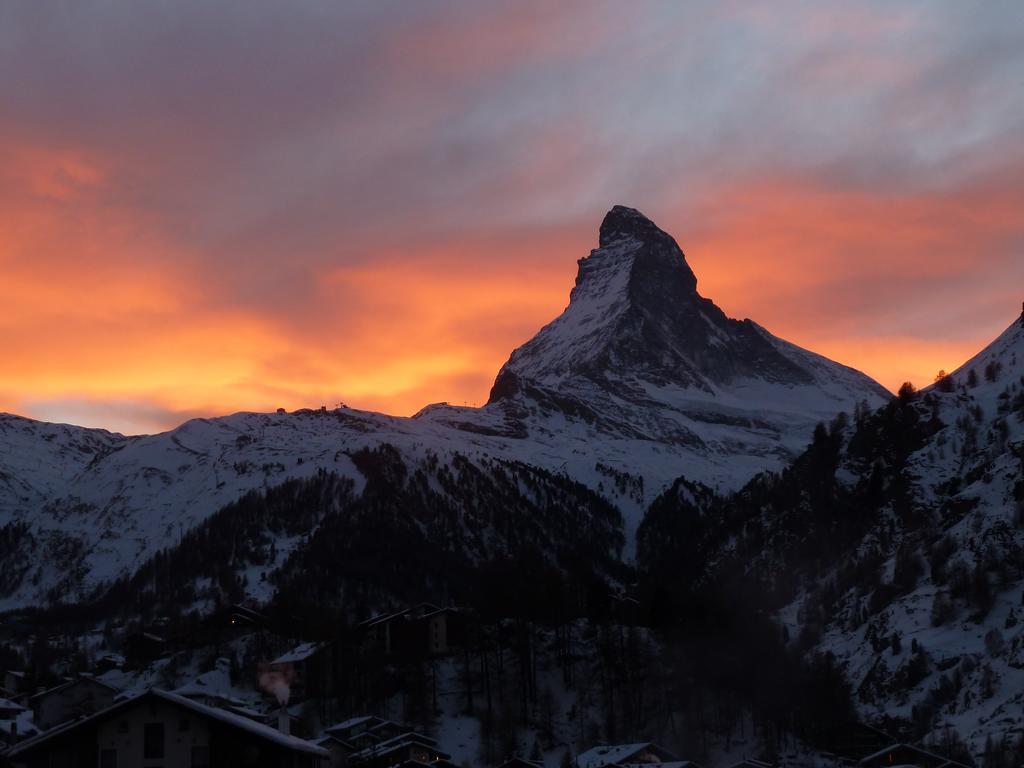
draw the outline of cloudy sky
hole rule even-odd
[[[132,432],[162,430],[194,415],[338,403],[408,415],[428,402],[481,403],[506,355],[564,307],[579,259],[595,247],[600,217],[615,202],[638,207],[676,237],[701,281],[699,289],[735,317],[751,317],[785,338],[863,370],[893,389],[906,379],[927,384],[939,368],[953,368],[1003,330],[1018,314],[1024,291],[1024,10],[1022,2],[737,3],[571,2],[47,2],[5,0],[0,15],[0,410]]]

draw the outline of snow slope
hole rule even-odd
[[[891,580],[898,560],[920,562],[921,574],[914,589],[874,611],[869,596],[852,591],[841,597],[838,615],[829,625],[819,645],[844,661],[863,713],[874,717],[891,716],[922,720],[922,712],[935,712],[931,738],[939,739],[947,725],[954,727],[980,758],[989,737],[997,744],[1024,731],[1024,452],[1024,316],[978,354],[954,372],[950,380],[933,385],[918,396],[920,404],[940,426],[923,447],[911,455],[908,472],[915,501],[927,523],[912,528],[890,523],[888,558],[882,569]]]

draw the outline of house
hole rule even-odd
[[[260,677],[269,674],[279,680],[286,681],[289,689],[289,700],[297,702],[312,698],[331,698],[334,690],[334,648],[330,642],[314,643],[310,642],[301,644],[290,651],[266,663],[260,665]]]
[[[13,768],[40,768],[56,765],[109,768],[158,765],[162,768],[204,768],[227,765],[243,768],[327,768],[329,753],[321,747],[242,716],[202,704],[166,691],[151,689],[138,695],[120,700],[109,707],[87,717],[50,730],[16,745],[6,755]]]
[[[6,699],[0,699],[0,749],[32,736],[38,733],[38,729],[34,724],[31,710],[19,703]]]
[[[653,763],[662,764],[673,764],[673,768],[686,763],[672,753],[656,744],[649,742],[620,745],[603,745],[594,747],[577,756],[576,761],[577,768],[603,768],[607,766],[643,765],[648,766]]]
[[[409,728],[379,717],[371,716],[358,716],[326,728],[325,732],[347,743],[361,745],[360,748],[389,739],[393,737],[410,731]]]
[[[447,654],[452,647],[458,647],[464,643],[465,621],[463,614],[456,608],[443,608],[427,603],[393,613],[371,617],[356,626],[363,633],[365,645],[386,655],[409,658]]]
[[[332,735],[328,734],[316,739],[313,742],[327,751],[330,756],[327,765],[331,768],[345,768],[348,763],[348,758],[352,751],[351,746],[342,740]]]
[[[15,670],[7,670],[4,675],[2,692],[6,699],[14,699],[28,693],[29,689],[29,680],[26,672]]]
[[[903,743],[894,743],[860,760],[857,765],[867,768],[895,768],[895,766],[904,766],[916,768],[967,768],[961,764],[918,747]]]
[[[356,716],[325,729],[324,745],[332,755],[331,766],[347,766],[352,755],[363,752],[376,745],[410,732],[409,728],[377,716]]]
[[[111,705],[120,691],[92,676],[84,674],[30,697],[29,703],[34,713],[34,724],[43,731],[65,722],[92,714]]]
[[[544,768],[544,764],[543,761],[534,761],[525,759],[517,756],[513,756],[501,764],[498,768]]]
[[[451,756],[439,749],[436,740],[418,733],[406,732],[348,755],[348,765],[366,768],[389,768],[401,763],[411,762],[417,764],[436,763],[440,761],[450,761]]]
[[[164,637],[151,632],[136,632],[127,636],[124,641],[124,656],[128,665],[134,668],[140,668],[157,659],[166,655],[168,650],[168,644]]]
[[[112,653],[105,653],[97,658],[95,668],[98,673],[101,673],[113,670],[121,670],[124,668],[126,661],[123,655]]]

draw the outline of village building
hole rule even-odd
[[[2,688],[0,688],[0,696],[10,700],[16,701],[22,698],[27,698],[29,691],[29,680],[26,672],[17,670],[6,670],[4,675]]]
[[[348,764],[348,758],[352,751],[351,746],[342,740],[330,734],[326,734],[312,741],[329,753],[329,759],[327,765],[331,768],[345,768]]]
[[[666,749],[650,742],[621,745],[605,745],[597,746],[578,755],[576,759],[576,768],[604,768],[608,766],[624,766],[660,764],[667,767],[676,768],[693,764],[683,760]]]
[[[299,702],[311,698],[326,699],[334,695],[334,647],[330,642],[317,643],[311,642],[301,644],[290,651],[261,666],[260,673],[270,672],[289,682],[289,701]]]
[[[327,728],[325,732],[334,736],[339,739],[351,744],[362,744],[361,748],[393,737],[410,731],[410,729],[387,719],[374,716],[360,716],[351,718]]]
[[[501,764],[498,768],[544,768],[544,764],[542,760],[528,760],[517,756],[513,756]]]
[[[444,655],[452,648],[461,646],[464,642],[465,626],[464,616],[459,610],[451,607],[443,608],[427,603],[422,604],[396,612],[372,617],[356,626],[363,634],[365,647],[385,655],[405,658]]]
[[[893,768],[897,766],[911,768],[967,768],[964,765],[919,747],[904,743],[895,743],[861,759],[857,764],[865,768]]]
[[[163,768],[207,768],[227,765],[242,768],[327,768],[330,754],[322,747],[239,715],[200,703],[172,693],[153,689],[144,693],[124,699],[90,716],[47,731],[12,748],[6,756],[14,768],[46,768],[57,765],[120,768],[135,766],[159,766]]]
[[[12,745],[38,733],[38,729],[34,724],[31,710],[22,704],[6,699],[0,698],[0,748]]]
[[[69,721],[90,715],[111,705],[119,692],[116,688],[92,676],[84,674],[30,697],[29,703],[34,713],[34,722],[39,729],[46,730]]]
[[[123,648],[126,664],[132,668],[141,668],[153,661],[166,655],[169,649],[165,638],[152,632],[136,632],[124,637]]]
[[[324,729],[323,744],[332,754],[331,766],[347,766],[352,755],[359,753],[368,753],[370,748],[381,743],[410,732],[409,728],[386,719],[374,716],[356,716]]]
[[[450,755],[440,750],[435,739],[413,732],[407,732],[348,755],[348,765],[364,768],[390,768],[398,764],[409,762],[418,764],[435,763],[442,761],[450,761]]]
[[[97,673],[103,673],[108,671],[124,669],[126,661],[123,655],[112,653],[105,653],[97,658],[95,668]]]

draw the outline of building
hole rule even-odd
[[[152,632],[140,632],[129,633],[124,639],[123,648],[126,664],[132,668],[142,668],[151,662],[168,654],[169,646],[165,638]]]
[[[517,756],[513,756],[501,764],[498,768],[544,768],[544,764],[542,760],[535,761],[522,758]]]
[[[14,768],[41,768],[60,765],[70,768],[126,768],[158,765],[162,768],[209,768],[213,766],[236,766],[240,768],[328,768],[329,753],[321,747],[234,713],[208,706],[169,692],[153,689],[133,697],[123,699],[95,714],[50,730],[17,745],[6,756]]]
[[[331,766],[336,768],[347,766],[352,755],[365,751],[374,746],[398,736],[410,732],[409,728],[376,716],[356,716],[324,729],[323,745],[332,755]]]
[[[436,740],[418,733],[406,732],[348,755],[348,765],[364,768],[386,768],[408,762],[420,765],[438,763],[442,761],[450,761],[451,756],[439,749]]]
[[[656,744],[648,742],[621,745],[603,745],[594,747],[576,757],[576,768],[604,768],[608,766],[630,766],[660,764],[666,768],[678,768],[693,765],[687,761],[681,761],[677,756]]]
[[[315,739],[314,743],[327,751],[330,756],[327,765],[331,768],[345,768],[348,763],[348,757],[353,751],[347,743],[336,737],[328,734]]]
[[[110,706],[120,691],[90,675],[81,675],[59,685],[30,697],[29,703],[34,713],[34,722],[39,729],[46,730],[63,723],[92,714]]]
[[[19,703],[6,699],[0,698],[0,749],[14,744],[38,733],[38,729],[34,724],[31,710]]]
[[[327,728],[325,732],[343,741],[363,748],[411,731],[410,729],[389,720],[374,716],[357,716]]]
[[[910,768],[967,768],[964,765],[921,748],[904,743],[894,743],[860,760],[857,765],[867,768],[894,768],[898,766]]]
[[[4,675],[2,688],[0,688],[0,696],[10,700],[14,700],[27,699],[29,691],[29,680],[26,672],[15,670],[7,670]]]
[[[266,664],[261,664],[260,673],[261,677],[269,673],[282,681],[287,681],[289,692],[288,701],[299,702],[311,698],[331,698],[334,690],[334,647],[330,642],[316,643],[311,642],[302,644]]]
[[[451,607],[443,608],[427,603],[393,613],[376,616],[361,622],[357,627],[363,634],[365,646],[389,656],[412,658],[447,654],[451,648],[464,644],[464,617],[459,610]]]

